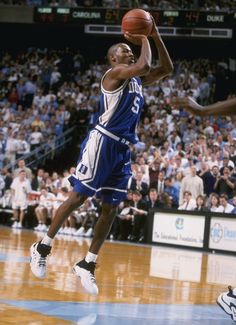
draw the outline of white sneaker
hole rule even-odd
[[[224,293],[220,294],[216,301],[219,306],[229,315],[230,315],[233,321],[236,321],[236,289],[232,289],[232,287],[230,286],[228,287],[229,291]]]
[[[18,222],[16,221],[15,220],[11,227],[13,228],[17,228]]]
[[[46,260],[48,255],[50,254],[51,248],[50,246],[43,244],[40,243],[42,242],[37,242],[32,245],[30,249],[30,257],[31,255],[30,264],[31,270],[34,275],[39,278],[44,278],[46,275]]]
[[[87,263],[84,258],[83,260],[79,262],[73,266],[73,271],[76,275],[80,277],[82,285],[89,294],[97,295],[98,293],[98,289],[95,278],[94,273],[96,265],[97,264],[93,262]]]
[[[93,228],[89,228],[84,235],[84,237],[91,237],[93,232]]]
[[[17,226],[16,228],[21,229],[23,228],[22,224],[23,223],[19,222],[18,221]]]
[[[47,226],[45,224],[41,224],[40,231],[46,232],[47,230]]]
[[[84,227],[80,227],[74,234],[74,236],[84,236],[85,232],[85,231]]]

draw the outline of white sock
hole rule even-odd
[[[87,263],[92,262],[96,262],[98,255],[94,254],[90,252],[88,252],[85,258],[85,260]]]
[[[49,237],[46,235],[45,235],[42,240],[41,243],[46,245],[51,246],[52,241],[53,239]]]

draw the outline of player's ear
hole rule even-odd
[[[113,55],[110,55],[110,62],[113,63],[111,62],[116,62],[116,58],[115,55],[111,54]]]

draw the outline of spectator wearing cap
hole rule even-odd
[[[186,190],[185,192],[184,190],[182,204],[179,205],[178,210],[182,210],[193,211],[196,207],[196,200],[192,198],[192,193],[190,191]]]
[[[182,181],[180,191],[180,195],[179,204],[182,205],[183,201],[184,193],[187,191],[191,192],[193,200],[194,198],[195,200],[198,195],[202,195],[204,194],[203,189],[203,181],[197,174],[196,166],[194,165],[193,164],[190,168],[190,175],[185,176]]]
[[[233,194],[236,184],[235,179],[231,177],[231,173],[229,167],[224,167],[223,170],[223,175],[218,175],[217,179],[214,185],[214,190],[218,195],[225,194],[230,198],[234,197],[233,196]]]

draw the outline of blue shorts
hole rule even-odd
[[[88,197],[95,195],[103,200],[102,201],[110,204],[117,205],[127,197],[127,187],[130,176],[131,178],[130,150],[128,145],[119,142],[103,134],[94,128],[82,143],[80,156],[75,174],[68,178],[73,187],[73,191]]]

